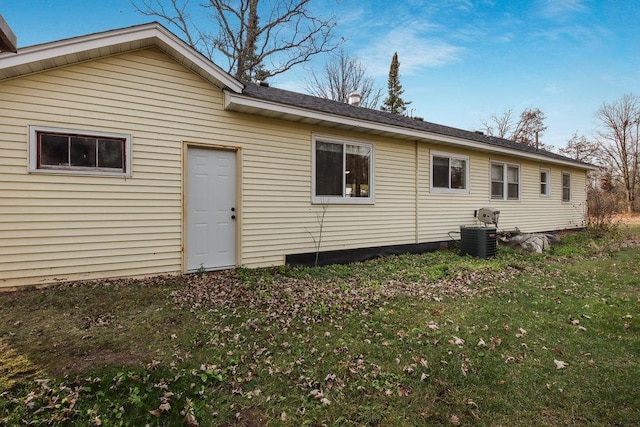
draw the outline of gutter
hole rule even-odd
[[[370,131],[388,134],[392,136],[420,141],[440,143],[474,150],[523,158],[548,163],[586,170],[598,170],[596,166],[576,162],[569,159],[565,161],[540,154],[516,150],[469,140],[430,132],[390,125],[323,112],[260,99],[241,94],[224,90],[224,110],[243,112],[249,111],[252,113],[269,117],[275,116],[288,120],[296,121],[307,119],[326,125],[342,125],[356,131],[366,132]]]

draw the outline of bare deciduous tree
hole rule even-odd
[[[534,147],[539,145],[539,137],[548,127],[543,123],[546,118],[545,114],[538,108],[527,108],[522,112],[514,130],[511,139],[517,142]]]
[[[481,121],[481,123],[484,128],[484,132],[489,136],[494,136],[500,138],[509,138],[514,125],[513,109],[508,109],[498,117],[495,113],[487,119]]]
[[[596,117],[600,123],[600,127],[596,132],[596,136],[603,153],[603,160],[607,166],[621,182],[625,191],[627,212],[636,212],[635,197],[638,180],[640,161],[640,99],[637,95],[626,94],[619,99],[611,103],[604,103],[596,113]]]
[[[481,122],[487,135],[496,137],[509,139],[530,146],[542,148],[550,148],[539,142],[539,138],[548,127],[543,123],[546,118],[544,113],[538,108],[528,108],[522,111],[517,121],[512,109],[508,109],[501,116],[493,115],[488,119]]]
[[[587,163],[593,163],[597,160],[600,149],[598,143],[590,140],[584,135],[579,135],[577,130],[568,141],[565,147],[558,149],[559,153],[576,160]]]
[[[313,16],[308,7],[311,0],[273,0],[268,2],[257,0],[206,0],[196,5],[190,4],[188,0],[131,0],[137,10],[144,15],[158,17],[174,26],[184,35],[186,42],[212,60],[216,53],[220,53],[226,58],[228,65],[227,70],[237,78],[245,80],[264,79],[282,73],[320,53],[329,52],[336,48],[337,44],[332,42],[332,33],[336,24],[333,17],[326,19]],[[192,16],[207,14],[211,16],[205,27],[198,26]]]
[[[350,56],[341,48],[324,66],[321,73],[317,74],[312,70],[310,78],[305,79],[304,83],[306,91],[311,94],[320,98],[329,99],[346,103],[351,92],[357,91],[361,96],[360,104],[362,107],[376,109],[381,96],[382,90],[374,88],[374,81],[372,77],[367,76],[366,68],[361,62]]]

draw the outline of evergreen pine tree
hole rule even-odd
[[[399,64],[397,52],[395,52],[393,56],[390,68],[388,80],[388,97],[383,102],[381,109],[383,111],[390,112],[396,114],[404,115],[408,106],[412,102],[405,102],[401,96],[404,92],[399,79]]]

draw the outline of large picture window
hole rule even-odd
[[[452,155],[444,153],[433,152],[431,156],[431,190],[435,192],[455,192],[468,193],[469,158],[465,156]]]
[[[520,185],[519,180],[520,170],[519,165],[510,164],[495,162],[491,162],[491,199],[496,200],[519,200],[519,193]]]
[[[314,142],[314,170],[313,203],[373,203],[373,145],[368,144],[317,138]]]
[[[45,171],[55,173],[117,175],[130,175],[130,135],[99,132],[76,131],[54,128],[30,126],[30,168],[32,172]]]
[[[570,202],[571,200],[571,174],[567,172],[563,172],[562,175],[562,201],[565,202]]]

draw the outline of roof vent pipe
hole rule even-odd
[[[358,91],[354,91],[348,94],[348,104],[351,105],[358,107],[360,105],[361,99],[361,95]]]

